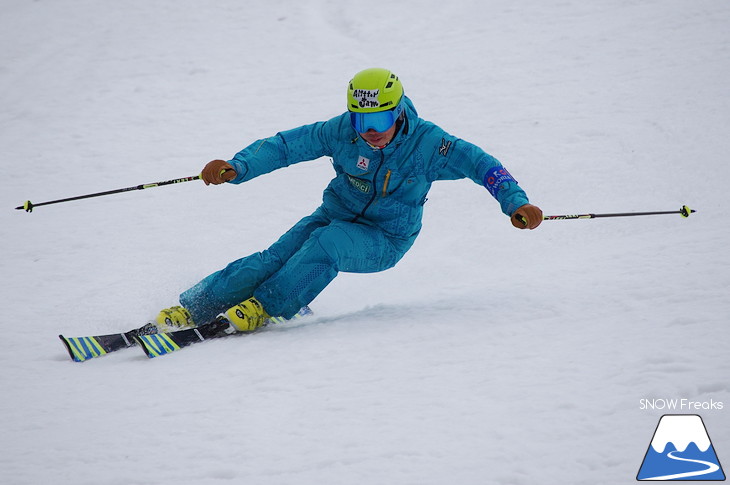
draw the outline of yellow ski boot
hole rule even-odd
[[[220,315],[219,318],[228,322],[239,332],[251,332],[263,325],[266,320],[271,318],[256,299],[252,297],[241,303],[230,308]]]
[[[154,323],[157,327],[159,332],[171,332],[187,328],[192,328],[196,326],[188,310],[181,306],[173,306],[173,307],[162,310],[157,316]]]

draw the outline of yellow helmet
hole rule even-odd
[[[392,126],[403,111],[402,101],[404,92],[403,87],[398,77],[389,70],[380,68],[370,68],[357,73],[349,83],[347,97],[347,106],[350,113],[353,126],[358,132],[363,133],[371,128],[379,132],[385,131]]]
[[[399,102],[404,92],[403,87],[398,77],[389,70],[380,68],[370,68],[357,73],[349,83],[348,90],[348,110],[354,112],[375,112],[393,109]]]

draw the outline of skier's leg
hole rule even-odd
[[[254,291],[260,284],[278,271],[281,267],[305,242],[316,229],[328,224],[329,219],[321,208],[311,215],[301,220],[267,250],[247,256],[231,263],[221,270],[210,275],[180,295],[180,302],[192,315],[193,320],[198,324],[212,320],[221,312],[251,297]]]
[[[403,256],[410,244],[391,240],[379,229],[368,225],[339,221],[334,221],[328,225],[315,230],[301,248],[275,273],[258,287],[254,292],[254,296],[263,306],[267,313],[288,318],[292,316],[302,307],[310,303],[334,278],[339,271],[365,273],[382,271],[391,267]]]

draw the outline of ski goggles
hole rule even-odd
[[[350,112],[351,123],[354,129],[359,133],[365,133],[371,129],[380,133],[384,132],[391,128],[404,111],[403,102],[401,97],[401,101],[392,110],[366,113],[354,112]]]

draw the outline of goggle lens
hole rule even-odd
[[[368,113],[350,112],[351,123],[354,129],[359,133],[365,133],[371,129],[381,133],[386,131],[391,128],[402,112],[403,108],[400,102],[394,109],[385,111]]]

